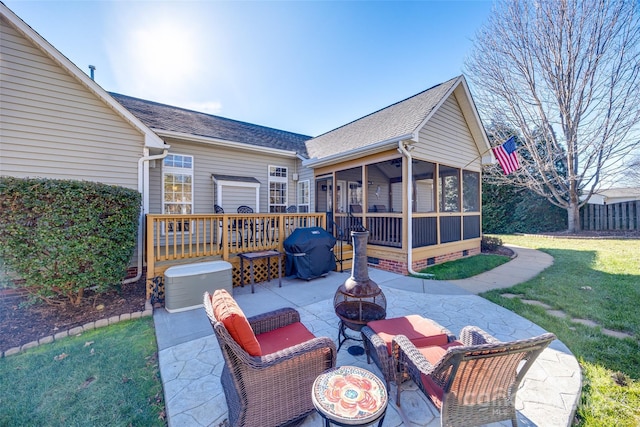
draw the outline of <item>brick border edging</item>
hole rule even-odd
[[[153,307],[149,299],[145,303],[145,310],[131,313],[127,313],[97,320],[84,325],[75,327],[68,330],[59,332],[19,346],[0,351],[0,358],[2,358],[20,353],[28,349],[38,347],[39,345],[51,343],[60,339],[72,336],[77,336],[84,332],[110,325],[123,321],[145,317],[153,316]]]

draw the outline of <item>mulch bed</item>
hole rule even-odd
[[[18,294],[11,294],[0,298],[0,352],[79,326],[105,318],[144,310],[146,299],[145,283],[143,279],[135,283],[127,285],[123,285],[121,290],[98,295],[87,292],[80,306],[75,307],[68,303],[63,306],[51,305],[40,302],[34,303],[29,301],[29,297]]]

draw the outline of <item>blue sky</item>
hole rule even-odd
[[[8,7],[87,74],[89,64],[96,66],[95,80],[106,90],[308,135],[316,136],[461,74],[465,58],[470,52],[475,32],[481,27],[491,11],[492,1],[415,1],[411,2],[355,1],[126,1],[55,1],[3,0]]]

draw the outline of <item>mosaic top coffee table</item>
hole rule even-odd
[[[325,419],[325,427],[329,427],[331,423],[341,426],[366,426],[378,422],[378,427],[381,427],[386,413],[388,397],[385,385],[376,375],[369,371],[355,366],[343,366],[328,371],[318,376],[314,382],[312,390],[312,400],[317,411]]]

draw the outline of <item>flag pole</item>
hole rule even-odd
[[[492,148],[489,148],[489,149],[485,151],[479,155],[475,157],[469,162],[464,166],[461,168],[464,169],[468,166],[475,161],[480,158],[481,159],[484,155],[492,150]]]
[[[493,150],[494,147],[490,147],[490,148],[479,155],[475,157],[462,168],[463,169],[465,168],[475,161],[479,158],[481,158],[487,153]],[[507,138],[500,144],[499,144],[495,147],[498,147],[503,144],[510,139],[510,138],[514,136],[512,135]]]

